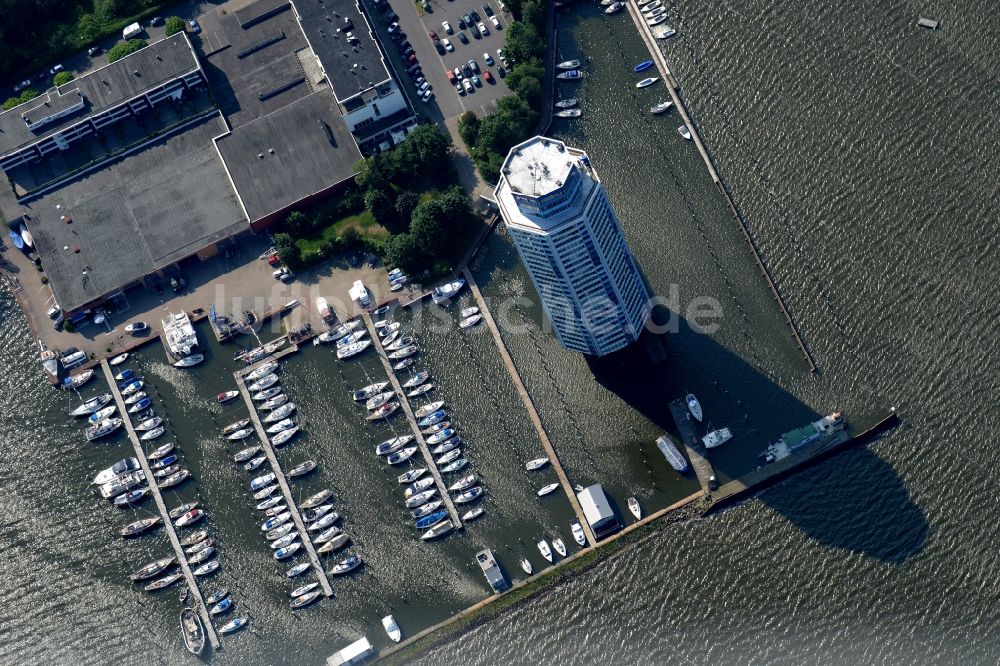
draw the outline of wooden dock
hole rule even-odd
[[[220,642],[202,596],[197,582],[187,562],[187,556],[183,550],[159,488],[154,477],[140,441],[133,426],[113,372],[107,360],[102,360],[101,365],[105,378],[109,384],[129,439],[134,449],[135,456],[141,465],[180,567],[185,578],[190,594],[195,600],[195,608],[199,611],[208,639],[214,651],[220,649]]]
[[[365,311],[363,315],[363,320],[388,377],[399,400],[400,404],[416,440],[426,465],[431,472],[437,485],[439,494],[449,513],[455,529],[462,529],[462,524],[459,515],[428,446],[410,406],[408,399],[382,346],[380,340],[369,313]]]
[[[691,416],[683,399],[677,399],[668,404],[672,417],[677,425],[680,436],[687,451],[689,459],[704,493],[711,490],[710,480],[715,476],[714,469],[708,459],[706,450],[701,440],[697,425]]]
[[[539,437],[546,454],[550,461],[577,517],[591,546],[596,545],[597,541],[578,501],[575,491],[562,467],[555,450],[543,426],[534,404],[523,383],[488,307],[471,272],[466,268],[463,273],[483,317],[484,322],[491,332],[505,367]]]
[[[274,357],[268,357],[256,365],[234,373],[238,390],[241,394],[247,407],[251,421],[255,429],[272,471],[275,475],[298,532],[301,537],[301,541],[316,571],[318,581],[327,597],[333,596],[334,593],[322,564],[307,531],[295,498],[277,458],[245,383],[243,375],[263,363],[270,361]]]

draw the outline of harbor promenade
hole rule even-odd
[[[395,392],[400,402],[400,406],[404,413],[417,442],[418,446],[428,468],[434,477],[439,494],[447,509],[456,530],[463,528],[459,515],[428,446],[410,406],[408,399],[382,346],[378,335],[369,313],[365,312],[363,316],[363,320]]]
[[[129,439],[146,478],[176,557],[179,566],[184,576],[190,594],[195,600],[195,607],[201,617],[211,647],[215,650],[220,649],[220,642],[209,614],[196,579],[187,561],[187,556],[184,552],[165,503],[140,441],[135,431],[116,380],[107,360],[101,360],[101,367],[113,395]]]
[[[463,273],[483,317],[483,321],[491,332],[506,369],[538,435],[547,456],[556,472],[560,485],[565,492],[591,546],[595,545],[597,541],[584,514],[575,492],[560,462],[557,454],[543,426],[534,404],[523,383],[484,298],[471,272],[465,267]]]
[[[270,466],[277,480],[298,532],[301,536],[301,541],[310,559],[324,593],[328,597],[333,596],[334,593],[320,559],[313,545],[298,507],[296,499],[292,492],[285,475],[270,443],[269,437],[260,419],[244,379],[244,374],[253,370],[256,366],[252,366],[242,371],[234,373],[238,390],[243,398],[249,412],[249,416],[257,434]],[[274,357],[270,356],[261,361],[258,365],[274,360]]]

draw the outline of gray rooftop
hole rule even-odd
[[[576,160],[585,153],[581,151],[569,149],[562,142],[540,136],[536,136],[512,148],[503,165],[502,172],[514,193],[536,197],[543,196],[562,187],[573,168]]]
[[[198,68],[198,62],[185,34],[181,32],[169,38],[153,44],[125,58],[96,70],[57,89],[51,89],[35,99],[0,114],[0,155],[6,154],[54,133],[68,125],[76,123],[87,116],[117,105],[138,95],[151,88]],[[30,118],[36,118],[46,110],[53,112],[79,99],[75,91],[83,95],[84,108],[43,126],[34,131],[29,129],[21,115],[28,112]]]
[[[222,117],[215,115],[197,121],[184,130],[73,181],[23,207],[26,219],[58,303],[65,310],[74,310],[133,281],[184,258],[246,227],[246,222],[211,140],[226,130]],[[73,223],[60,219],[65,214]]]
[[[342,102],[365,90],[391,78],[365,17],[361,13],[355,0],[294,0],[294,4],[301,18],[301,25],[315,54],[321,62],[338,101]],[[353,27],[345,31],[344,18],[349,18]],[[353,43],[349,42],[345,32],[351,32],[356,39]]]
[[[235,129],[229,134],[216,140],[219,150],[251,221],[256,220],[353,176],[353,166],[362,157],[355,142],[343,121],[329,88],[324,88],[285,107]]]

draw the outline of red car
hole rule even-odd
[[[484,80],[488,82],[489,83],[493,83],[494,79],[491,73],[487,70],[488,71],[484,71],[483,76]]]
[[[279,264],[281,260],[279,255],[276,253],[268,256],[267,261],[270,266],[275,266]]]
[[[432,42],[437,43],[439,40],[439,38],[435,31],[430,31],[429,30],[428,35]]]
[[[456,82],[456,78],[454,73],[450,70],[446,70],[446,75],[450,83],[454,84]]]

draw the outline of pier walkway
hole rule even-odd
[[[109,384],[129,439],[134,449],[135,456],[141,465],[175,554],[178,563],[184,576],[189,592],[195,600],[195,607],[200,615],[210,644],[214,650],[220,649],[220,642],[200,591],[197,581],[192,572],[169,515],[168,510],[139,439],[134,429],[116,380],[107,360],[102,360],[101,365],[105,378]]]
[[[668,405],[673,418],[678,427],[678,431],[686,449],[692,466],[697,476],[703,491],[708,492],[710,488],[710,479],[715,475],[714,469],[707,458],[707,452],[700,438],[696,424],[692,418],[683,399],[672,400]]]
[[[459,529],[463,526],[458,513],[433,457],[429,449],[411,408],[407,397],[393,369],[372,321],[370,314],[366,311],[363,315],[363,320],[390,381],[417,442],[422,455],[428,468],[431,472],[437,485],[439,493],[450,515],[455,529]]]
[[[594,546],[597,542],[577,498],[575,491],[562,467],[555,450],[542,424],[534,404],[522,381],[484,298],[471,272],[466,268],[463,273],[483,317],[483,321],[491,332],[505,367],[539,437],[546,454],[556,473],[559,481],[584,531],[589,545]]]
[[[325,596],[329,597],[335,595],[322,564],[307,531],[295,498],[277,458],[245,383],[243,375],[261,364],[271,361],[274,357],[268,357],[255,365],[234,373],[238,389],[246,404],[251,421],[259,438],[272,471],[275,475],[296,527],[301,537],[301,541],[312,563]]]

